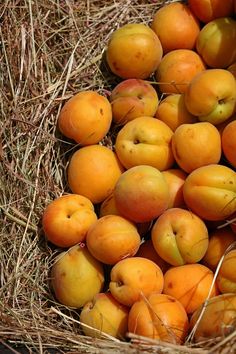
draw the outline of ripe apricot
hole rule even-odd
[[[113,190],[118,179],[124,170],[115,153],[107,147],[100,145],[92,145],[83,147],[78,150],[72,155],[68,168],[68,183],[70,188],[73,193],[80,194],[86,197],[92,201],[92,203],[99,203],[109,196]]]
[[[156,112],[155,117],[159,119],[168,125],[173,132],[177,129],[176,128],[182,124],[191,123],[195,123],[198,119],[190,113],[187,109],[185,104],[184,95],[182,94],[170,94],[162,100],[161,100],[159,104]]]
[[[138,23],[131,23],[123,26],[114,31],[109,39],[106,54],[106,60],[112,72],[123,79],[135,78],[140,79],[146,79],[154,72],[159,64],[163,54],[162,46],[158,37],[150,27],[144,24]]]
[[[136,226],[130,221],[118,215],[107,215],[100,218],[92,225],[88,231],[86,238],[86,242],[88,249],[93,256],[97,259],[103,263],[108,264],[114,264],[124,258],[134,256],[137,252],[141,243],[141,239]]]
[[[233,0],[221,1],[223,0],[188,0],[188,3],[191,10],[199,20],[205,23],[207,23],[217,18],[229,16],[233,15]]]
[[[191,210],[202,218],[211,221],[223,220],[227,218],[236,211],[236,175],[235,171],[223,165],[217,164],[211,164],[211,165],[199,167],[189,174],[186,179],[183,188],[183,193],[185,202],[188,207]]]
[[[179,208],[172,208],[163,212],[157,219],[152,227],[151,234],[153,245],[157,253],[168,263],[175,266],[182,265],[188,263],[194,263],[201,260],[206,252],[208,245],[208,231],[204,222],[195,214],[187,210]]]
[[[87,91],[81,91],[68,100],[63,107],[60,113],[58,121],[59,130],[67,137],[74,140],[82,146],[95,144],[102,140],[109,130],[112,122],[112,112],[111,105],[107,98],[94,91],[89,90]]]
[[[221,137],[222,143],[222,149],[225,156],[228,161],[232,166],[236,168],[236,120],[232,120],[234,121],[228,123],[223,130],[222,135],[222,139]]]
[[[140,165],[131,168],[122,173],[115,186],[114,193],[115,200],[118,211],[125,217],[133,221],[138,223],[151,221],[160,215],[163,211],[167,209],[169,201],[169,194],[167,182],[161,172],[157,169],[151,166],[145,165]]]
[[[236,81],[233,75],[230,71],[223,69],[208,69],[197,74],[191,81],[185,93],[185,102],[187,109],[201,121],[207,121],[215,125],[222,123],[231,117],[235,110],[236,92]]]
[[[163,294],[152,293],[147,299],[143,299],[134,303],[130,310],[128,318],[128,330],[132,333],[154,339],[158,339],[167,342],[178,344],[183,343],[188,332],[189,326],[188,318],[185,310],[181,303],[178,300],[171,296]]]
[[[234,63],[236,60],[235,44],[236,40],[236,22],[233,18],[229,17],[222,17],[213,20],[207,23],[201,30],[198,36],[196,44],[196,48],[197,52],[203,59],[206,64],[211,68],[226,68],[230,65]]]
[[[205,65],[203,61],[199,55],[195,51],[187,49],[178,49],[170,52],[164,55],[159,65],[155,74],[156,79],[159,85],[159,88],[162,93],[168,93],[166,94],[175,93],[184,93],[193,77],[197,74],[205,70]]]
[[[154,262],[146,258],[140,257],[134,256],[136,257],[131,257],[121,260],[112,267],[110,275],[110,280],[109,287],[110,291],[114,298],[122,304],[128,306],[132,306],[134,302],[141,300],[143,296],[147,297],[153,292],[157,293],[161,293],[163,289],[163,282],[164,284],[163,274],[159,266]]]
[[[209,294],[211,298],[212,297],[218,294],[218,290],[216,284],[214,284],[210,294],[211,285],[212,286],[214,274],[210,269],[203,265],[198,263],[193,264],[188,264],[181,266],[173,267],[167,270],[167,271],[164,275],[164,286],[163,293],[172,296],[182,303],[185,309],[188,314],[193,313],[207,298]]]
[[[119,159],[123,165],[128,169],[135,166],[142,165],[147,165],[152,166],[161,171],[168,169],[174,164],[174,160],[171,145],[171,141],[173,134],[172,130],[163,122],[153,117],[145,117],[139,117],[125,124],[119,132],[118,132],[115,143],[115,150]]]
[[[232,231],[230,227],[228,227],[230,226],[215,230],[209,233],[209,243],[208,248],[202,260],[202,263],[214,271],[216,268],[221,258],[229,245],[236,241],[236,234]]]
[[[155,32],[159,38],[161,42],[164,54],[176,49],[194,49],[197,37],[200,31],[200,25],[199,21],[191,11],[188,6],[184,4],[179,2],[163,5],[155,14],[152,22],[151,27]]]
[[[191,317],[190,322],[190,331],[195,326],[194,339],[197,343],[205,339],[214,339],[218,337],[226,336],[235,330],[236,312],[236,294],[228,293],[229,294],[224,294],[213,297],[207,301],[207,304],[202,305],[195,311]],[[198,325],[195,327],[196,323]]]
[[[92,300],[86,303],[83,307],[80,314],[80,319],[81,327],[85,335],[92,337],[98,338],[102,334],[101,332],[105,333],[121,340],[124,340],[126,335],[128,324],[128,318],[129,308],[121,304],[117,301],[114,298],[109,292],[102,292],[95,295]]]
[[[122,125],[129,121],[141,116],[154,116],[155,112],[156,112],[159,100],[157,92],[153,86],[147,81],[138,79],[128,79],[119,83],[112,91],[109,99],[110,99],[112,110],[113,121],[118,124]]]
[[[200,122],[193,124],[183,124],[178,127],[175,131],[172,138],[172,149],[174,157],[180,168],[189,173],[199,167],[206,165],[212,164],[216,164],[220,161],[221,155],[221,139],[220,134],[217,128],[212,124],[208,122]]]
[[[70,247],[80,242],[85,240],[88,229],[97,219],[92,202],[87,198],[83,196],[75,194],[68,194],[60,197],[54,200],[49,204],[45,208],[42,219],[42,226],[47,239],[55,245],[61,247]]]
[[[87,302],[92,300],[93,296],[102,291],[104,284],[104,271],[103,264],[93,257],[88,250],[87,247],[80,247],[80,245],[75,245],[68,250],[59,254],[54,263],[51,270],[51,282],[54,293],[58,301],[63,305],[78,308],[83,307]]]
[[[233,249],[226,254],[224,258],[218,273],[216,281],[218,287],[221,293],[236,293],[236,249]],[[235,243],[235,247],[236,245],[236,241],[234,241]]]

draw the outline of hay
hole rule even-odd
[[[59,133],[56,126],[58,114],[64,101],[82,89],[93,89],[107,95],[118,81],[109,72],[102,59],[104,49],[110,34],[117,27],[129,22],[149,23],[153,14],[164,1],[124,0],[64,0],[4,0],[0,5],[1,73],[0,77],[1,109],[0,134],[0,197],[1,212],[0,245],[0,340],[7,347],[22,343],[34,352],[46,353],[48,348],[56,348],[58,353],[206,353],[230,353],[236,350],[235,332],[226,338],[220,338],[195,347],[189,344],[181,347],[130,335],[130,342],[119,342],[111,338],[93,339],[83,336],[80,331],[78,313],[55,302],[50,286],[49,270],[55,257],[61,251],[46,244],[41,225],[41,218],[44,208],[50,201],[68,191],[65,175],[69,157],[78,146],[65,140]],[[104,144],[112,143],[112,137],[108,136]]]

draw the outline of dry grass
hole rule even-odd
[[[49,284],[49,270],[54,259],[60,250],[48,246],[41,229],[41,218],[44,207],[53,199],[68,191],[65,176],[68,160],[72,152],[77,146],[64,140],[57,130],[57,120],[60,109],[65,100],[82,89],[94,89],[106,95],[118,81],[109,72],[102,59],[105,46],[111,32],[120,25],[130,22],[138,22],[149,23],[153,14],[164,1],[124,0],[4,0],[0,5],[1,74],[0,79],[1,108],[0,133],[0,204],[1,208],[0,247],[0,340],[10,346],[14,343],[22,343],[35,352],[46,353],[48,347],[57,348],[57,352],[96,353],[197,353],[224,352],[225,348],[235,348],[236,342],[234,333],[222,343],[222,339],[215,340],[213,349],[207,351],[207,345],[212,348],[212,343],[204,344],[204,349],[191,346],[180,347],[136,337],[129,343],[123,343],[107,338],[103,340],[88,338],[80,334],[78,312],[70,310],[55,302]]]

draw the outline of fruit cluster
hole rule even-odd
[[[127,332],[175,343],[182,343],[201,315],[195,334],[196,341],[204,337],[216,336],[231,330],[236,317],[236,252],[233,248],[236,237],[236,228],[233,222],[236,211],[236,24],[235,18],[236,1],[189,0],[187,4],[180,2],[166,4],[156,11],[151,26],[139,23],[127,24],[113,32],[107,44],[106,59],[110,71],[121,79],[107,98],[97,91],[81,91],[67,101],[60,112],[58,123],[59,130],[67,138],[79,144],[79,148],[71,157],[68,167],[68,183],[71,193],[57,198],[45,207],[42,220],[44,233],[48,241],[64,250],[55,261],[51,271],[52,285],[56,299],[64,305],[79,309],[81,328],[86,335],[97,336],[102,332],[125,340]],[[108,147],[103,142],[109,131],[113,134],[114,144]],[[201,311],[207,299],[207,306]]]

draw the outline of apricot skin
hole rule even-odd
[[[112,122],[112,112],[111,105],[107,98],[94,91],[89,90],[87,91],[82,91],[73,96],[66,102],[61,111],[59,116],[58,123],[59,130],[67,137],[76,141],[81,146],[95,144],[102,140],[109,130]]]
[[[140,165],[131,168],[124,172],[117,181],[114,191],[115,200],[118,211],[125,217],[135,222],[148,222],[159,216],[163,211],[167,209],[169,201],[169,194],[167,182],[161,172],[157,169],[153,167],[145,165]]]
[[[146,25],[134,23],[125,25],[113,32],[108,42],[106,57],[107,62],[112,72],[123,79],[135,78],[140,79],[146,79],[154,72],[159,64],[163,54],[161,43],[154,31]]]
[[[211,164],[211,165],[200,167],[189,174],[186,179],[183,188],[183,193],[185,202],[188,207],[191,210],[203,219],[211,221],[223,220],[227,218],[236,211],[236,175],[235,171],[223,165],[217,164]]]

